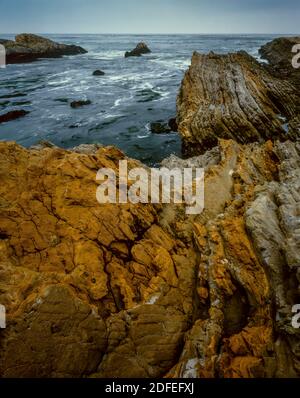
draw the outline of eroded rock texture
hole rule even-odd
[[[192,156],[200,154],[217,145],[218,139],[233,139],[239,143],[260,142],[270,139],[295,139],[300,136],[300,124],[299,113],[300,101],[299,92],[292,83],[270,74],[268,70],[245,52],[233,53],[235,54],[219,55],[212,53],[205,55],[194,52],[191,65],[183,80],[177,101],[177,115],[178,129],[183,139],[183,152],[185,156]]]
[[[118,161],[125,156],[115,148],[83,147],[73,152],[51,147],[27,150],[13,143],[0,143],[0,303],[7,307],[7,328],[0,331],[0,373],[2,377],[147,377],[170,376],[211,377],[300,376],[299,330],[291,327],[291,306],[299,301],[299,274],[300,240],[299,230],[300,182],[299,145],[292,142],[240,145],[230,140],[220,142],[218,147],[205,156],[189,161],[206,168],[206,196],[205,211],[199,216],[187,217],[183,205],[99,205],[96,200],[96,172],[103,167],[118,168]],[[137,166],[137,162],[130,160],[129,167]]]
[[[117,168],[119,160],[124,157],[117,149],[108,148],[69,152],[56,148],[26,150],[12,143],[0,143],[1,192],[0,213],[0,303],[6,306],[8,327],[0,333],[0,373],[2,377],[68,377],[80,377],[95,374],[99,376],[157,376],[165,374],[177,361],[183,342],[184,334],[192,325],[194,304],[192,294],[187,298],[186,291],[192,291],[197,254],[193,248],[171,236],[159,226],[157,209],[150,205],[99,205],[96,200],[96,174],[99,168],[106,167]]]

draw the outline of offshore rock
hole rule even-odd
[[[74,55],[87,53],[87,51],[80,46],[72,45],[67,45],[58,43],[43,37],[32,34],[20,34],[15,37],[15,41],[7,40],[0,40],[0,44],[3,44],[6,50],[6,62],[9,64],[16,63],[31,62],[41,58],[58,58],[67,55]]]
[[[10,121],[23,117],[30,113],[29,111],[21,110],[14,110],[0,115],[0,123],[4,123]]]
[[[106,73],[100,70],[96,70],[93,72],[93,76],[104,76],[105,74]]]
[[[143,42],[141,42],[131,51],[127,51],[125,54],[125,58],[130,57],[139,57],[145,54],[151,53],[151,51],[147,45]]]
[[[89,105],[92,103],[90,100],[80,100],[78,101],[72,101],[70,104],[71,107],[75,109],[78,108]]]
[[[194,53],[191,65],[183,80],[177,100],[177,116],[178,128],[183,140],[183,154],[188,157],[200,154],[217,145],[218,138],[233,139],[239,143],[263,142],[269,139],[274,140],[295,139],[300,136],[300,126],[299,111],[300,101],[299,92],[290,82],[274,77],[260,64],[245,52],[233,53],[235,54],[219,55],[212,53],[205,55]]]
[[[183,205],[119,204],[99,204],[96,200],[96,172],[103,167],[118,170],[118,162],[126,157],[116,148],[83,145],[70,151],[46,145],[27,150],[14,143],[0,142],[0,302],[7,309],[7,328],[0,331],[0,377],[276,377],[300,377],[300,330],[292,327],[292,306],[298,302],[300,279],[299,271],[300,251],[299,218],[300,194],[300,143],[282,142],[241,145],[231,140],[221,140],[216,148],[203,156],[186,161],[173,160],[179,168],[194,165],[205,168],[205,211],[197,216],[186,216]],[[129,169],[142,166],[139,162],[127,158]]]

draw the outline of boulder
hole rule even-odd
[[[32,62],[40,58],[58,58],[67,55],[74,55],[87,53],[87,51],[80,46],[61,44],[46,38],[32,34],[20,34],[15,37],[15,41],[7,40],[0,40],[0,44],[3,44],[6,49],[6,60],[7,64],[14,63]]]
[[[185,74],[177,100],[177,116],[178,128],[183,140],[183,152],[186,157],[200,154],[216,145],[219,138],[233,139],[240,143],[260,142],[270,139],[295,139],[300,136],[300,121],[299,116],[300,94],[290,82],[271,75],[266,68],[245,52],[222,55],[211,53],[206,55],[195,52],[192,58],[191,66]]]
[[[125,53],[125,57],[139,57],[143,54],[147,54],[152,52],[151,51],[147,45],[143,42],[140,42],[132,51],[128,51]]]
[[[23,117],[30,113],[29,111],[21,110],[14,110],[9,112],[8,112],[4,114],[0,115],[0,123],[4,123],[10,121]]]
[[[93,76],[101,76],[105,75],[105,72],[104,72],[100,70],[96,70],[93,72]]]
[[[72,101],[70,104],[71,107],[75,109],[76,108],[83,107],[81,106],[86,106],[91,104],[91,101],[89,100],[80,100],[76,101]]]

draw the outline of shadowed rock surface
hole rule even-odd
[[[72,45],[67,45],[58,43],[43,37],[32,34],[20,34],[15,37],[15,41],[7,40],[0,40],[0,44],[3,44],[6,50],[6,60],[7,64],[16,63],[31,62],[41,58],[58,58],[65,55],[74,55],[87,53],[87,51],[80,46]]]
[[[151,51],[148,47],[144,42],[140,42],[132,51],[128,51],[125,53],[125,57],[139,57],[143,55],[141,54],[146,54],[151,53]]]
[[[293,47],[297,44],[300,45],[300,37],[282,37],[274,40],[261,47],[259,51],[263,59],[265,59],[270,63],[267,67],[271,73],[280,78],[284,78],[289,80],[296,85],[299,90],[300,86],[300,68],[295,69],[292,64],[292,59],[297,54],[292,52]]]
[[[118,162],[125,156],[113,147],[83,146],[71,151],[43,145],[29,151],[13,143],[0,143],[0,302],[7,308],[7,328],[0,333],[0,376],[6,377],[272,377],[300,376],[300,331],[291,327],[292,306],[299,301],[300,236],[299,232],[300,148],[298,143],[286,142],[240,145],[233,141],[222,141],[206,155],[189,161],[206,168],[206,188],[205,211],[199,216],[186,216],[184,205],[118,204],[99,205],[96,200],[96,172],[103,167],[118,169]],[[133,160],[129,160],[129,169],[141,165]]]
[[[178,128],[183,140],[183,152],[185,156],[193,156],[204,152],[217,144],[218,138],[233,139],[239,143],[262,142],[269,139],[276,140],[295,139],[300,136],[300,124],[299,113],[300,101],[299,92],[290,82],[272,76],[265,68],[245,52],[233,53],[235,54],[219,55],[212,53],[205,55],[194,53],[191,65],[183,80],[177,101],[177,118]]]

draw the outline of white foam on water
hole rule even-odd
[[[137,138],[140,139],[144,139],[149,137],[149,134],[145,134],[147,135],[138,135]]]
[[[125,103],[131,100],[133,100],[131,99],[135,96],[132,94],[129,96],[118,98],[119,99],[115,100],[114,105],[113,107],[117,107],[121,105],[121,104],[125,102]]]
[[[68,78],[57,80],[56,80],[52,82],[51,81],[49,82],[48,83],[49,86],[57,86],[61,87],[61,85],[63,85],[67,84],[73,80],[72,77],[68,77]]]
[[[88,53],[89,57],[93,58],[94,59],[100,59],[111,60],[117,58],[124,57],[125,51],[115,50],[108,50],[110,51],[96,52],[90,52]]]
[[[103,119],[107,119],[114,118],[122,117],[125,115],[121,114],[108,114],[103,116],[102,115]]]
[[[191,65],[191,61],[190,59],[180,60],[174,60],[176,59],[168,60],[159,59],[155,59],[150,61],[151,62],[161,65],[168,68],[168,69],[179,70],[186,70]]]

